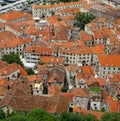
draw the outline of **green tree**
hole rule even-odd
[[[26,68],[25,70],[28,74],[29,75],[34,75],[35,74],[32,68]]]
[[[59,21],[63,20],[59,17],[59,18],[56,19]]]
[[[61,88],[61,92],[67,92],[68,89],[66,87],[62,87],[64,88]]]
[[[88,114],[90,115],[85,115],[83,116],[83,120],[81,121],[98,121],[98,120],[94,115]]]
[[[59,117],[58,116],[56,120],[59,121],[82,121],[83,116],[79,113],[65,112],[63,112]]]
[[[103,106],[100,110],[101,112],[105,112],[106,111],[104,107]]]
[[[5,114],[1,108],[0,110],[0,120],[3,119],[5,119]]]
[[[86,13],[82,13],[78,12],[75,17],[76,22],[76,26],[80,27],[80,29],[84,30],[84,28],[85,24],[86,24],[93,20],[94,18],[95,20],[95,16],[92,14]]]
[[[120,113],[112,113],[108,112],[110,113],[106,113],[102,116],[101,121],[120,121]]]
[[[6,118],[4,121],[27,121],[27,119],[24,115],[23,113],[17,112],[18,113],[14,113]]]
[[[54,116],[53,116],[45,111],[40,109],[34,109],[28,113],[27,117],[28,121],[55,121],[55,120]]]
[[[12,53],[5,55],[2,57],[2,60],[5,61],[10,64],[12,63],[16,63],[21,65],[22,67],[23,65],[23,64],[19,56],[19,54],[15,54],[13,51]]]

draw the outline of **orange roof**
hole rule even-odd
[[[105,55],[98,55],[98,60],[101,66],[105,66],[112,67],[110,66],[115,67],[120,67],[120,54],[112,54],[108,55],[104,54]]]
[[[6,61],[0,60],[0,69],[6,67],[8,65]]]
[[[105,50],[105,45],[97,44],[95,44],[92,48],[91,46],[91,50],[93,54],[105,54],[104,48]]]
[[[46,18],[47,22],[51,25],[53,26],[57,21],[58,23],[58,18],[60,18],[60,16],[58,15],[53,15],[55,16],[50,16]]]
[[[87,83],[89,86],[96,82],[98,82],[100,86],[106,86],[107,85],[106,82],[105,78],[90,78],[87,82]]]
[[[69,73],[74,72],[76,72],[81,69],[80,68],[77,64],[72,64],[70,65],[65,67],[65,68]]]
[[[62,91],[61,95],[65,96],[66,98],[70,99],[71,102],[73,102],[73,94],[71,93],[65,92],[63,93]]]
[[[87,34],[85,31],[82,30],[78,33],[80,34],[80,38],[84,41],[92,41],[92,35]]]
[[[63,3],[50,5],[33,5],[32,8],[37,9],[46,9],[59,7],[66,6],[74,5],[81,4],[86,4],[88,2],[85,0],[80,0],[82,1],[74,2],[68,2],[70,3],[66,2],[68,3]]]
[[[1,76],[5,76],[10,74],[18,70],[19,70],[19,66],[15,63],[11,63],[13,64],[9,64],[9,65],[5,67],[0,70],[0,74]]]
[[[97,17],[97,21],[102,23],[106,21],[106,18],[102,17],[98,18]]]
[[[0,87],[0,96],[4,96],[6,94],[7,90],[7,88],[5,87]]]
[[[20,46],[23,44],[23,39],[21,37],[17,36],[16,36],[10,32],[6,31],[5,32],[1,32],[0,35],[0,39],[1,37],[2,42],[0,42],[0,48],[11,48],[15,47]],[[5,35],[7,36],[4,36]]]
[[[1,22],[3,23],[0,23],[0,28],[4,28],[5,27],[5,23]]]
[[[47,74],[48,73],[46,69],[47,65],[48,64],[43,64],[45,65],[38,65],[38,69],[40,74]]]
[[[77,75],[77,77],[76,77],[78,80],[83,79],[87,78],[86,77],[86,75],[80,72],[78,72]]]
[[[96,39],[100,39],[105,37],[103,33],[99,30],[95,30],[93,34],[93,37]]]
[[[18,65],[20,69],[20,74],[23,76],[27,76],[28,74],[27,73],[21,65]]]
[[[50,76],[52,77],[48,80],[48,83],[54,83],[55,79],[54,81],[54,76]]]
[[[103,102],[107,102],[107,101],[106,97],[110,96],[110,92],[108,91],[103,90],[102,92]]]
[[[99,4],[97,3],[93,4],[88,4],[87,6],[83,6],[83,9],[85,9],[89,11],[90,11],[90,10],[93,6]]]
[[[32,38],[26,38],[24,41],[25,44],[30,44],[28,43],[32,42]]]
[[[109,42],[112,43],[118,43],[119,41],[116,37],[112,36],[111,35],[108,39]]]
[[[67,8],[65,9],[59,10],[60,13],[66,13],[69,14],[67,13],[71,14],[76,13],[81,11],[77,8]]]
[[[78,96],[76,97],[80,96],[78,97],[84,97],[88,98],[89,97],[88,90],[83,88],[73,88],[73,93],[72,91],[73,95],[74,96]]]
[[[33,46],[26,46],[24,50],[26,53],[33,53],[41,55],[45,55],[43,56],[48,55],[52,55],[52,48],[45,47]]]
[[[67,15],[69,16],[65,16],[61,19],[64,21],[69,24],[70,23],[72,22],[70,21],[73,21],[75,17],[75,15]]]
[[[8,83],[8,82],[5,78],[1,78],[3,79],[0,79],[0,87],[7,87]]]
[[[42,80],[41,81],[41,76],[39,75],[29,75],[28,77],[27,75],[28,81],[29,82],[41,82]]]
[[[78,112],[84,115],[89,115],[89,114],[93,115],[98,119],[100,120],[104,113],[102,112],[97,111],[85,110],[81,109],[80,107],[74,106],[73,108],[73,112]]]
[[[111,76],[111,74],[109,78],[111,83],[119,82],[120,80],[120,73],[116,73]]]
[[[105,35],[109,36],[113,36],[114,35],[112,31],[106,27],[105,26],[101,26],[101,30],[104,35],[107,36]]]
[[[92,67],[93,66],[81,66],[81,72],[87,75],[91,75],[92,76],[93,75],[94,77],[94,71]]]
[[[119,108],[118,110],[118,101],[114,98],[110,96],[107,97],[107,102],[109,106],[109,111],[112,112],[118,112]]]
[[[60,57],[55,57],[55,58],[51,56],[52,57],[48,56],[50,57],[45,56],[41,56],[40,58],[40,62],[43,63],[57,63],[55,64],[59,63],[63,63],[63,59]]]
[[[5,21],[10,21],[18,19],[23,18],[30,16],[30,14],[22,13],[24,12],[14,11],[16,10],[3,14],[0,15],[0,19],[7,20]]]
[[[86,46],[82,45],[78,46],[77,48],[71,49],[59,49],[59,52],[73,54],[92,54],[92,52],[90,48]]]
[[[10,88],[12,88],[14,84],[14,81],[12,80],[9,81]]]
[[[61,92],[61,88],[60,85],[53,84],[53,85],[48,86],[48,93],[51,95],[55,95],[60,93]]]
[[[120,24],[120,19],[119,17],[116,21],[117,24]]]
[[[66,49],[69,48],[67,49],[74,48],[75,44],[75,42],[73,41],[68,41],[70,42],[61,43],[60,48],[64,48]]]

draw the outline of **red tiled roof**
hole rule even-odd
[[[114,98],[110,96],[107,97],[107,102],[109,106],[109,111],[112,112],[118,112],[119,108],[118,110],[118,101]]]
[[[89,86],[96,82],[98,82],[100,86],[107,86],[107,84],[105,78],[89,78],[91,79],[87,80],[87,83]]]
[[[49,5],[44,5],[46,6],[40,5],[33,5],[32,8],[37,9],[46,9],[59,7],[66,6],[75,5],[80,4],[84,4],[88,2],[85,0],[80,0],[82,1],[74,2],[70,2],[57,4]]]
[[[41,76],[39,75],[31,75],[27,76],[28,83],[29,82],[41,82],[42,80],[41,81]]]
[[[74,105],[73,112],[77,112],[83,114],[84,115],[88,115],[89,114],[93,115],[98,119],[100,120],[104,113],[103,112],[95,111],[88,110],[84,110],[79,107],[75,107]]]
[[[19,66],[15,63],[11,64],[9,64],[9,65],[5,67],[0,70],[0,74],[1,76],[5,76],[10,74],[18,70],[19,70]]]
[[[3,79],[0,79],[0,87],[7,87],[8,83],[8,82],[5,78],[1,78]]]
[[[84,97],[88,98],[89,97],[88,90],[83,88],[73,88],[73,93],[72,91],[74,97],[75,96]]]
[[[27,73],[21,65],[18,65],[20,69],[20,74],[23,76],[27,76],[28,74]]]
[[[41,55],[52,55],[52,48],[45,47],[33,46],[26,46],[24,50],[26,53],[33,53]]]
[[[120,67],[120,54],[112,54],[108,55],[104,54],[105,55],[98,55],[98,60],[101,66],[105,66],[112,67],[110,66],[115,67]]]
[[[0,15],[0,19],[2,19],[8,21],[14,20],[17,19],[26,17],[30,17],[30,14],[26,13],[28,14],[24,13],[22,13],[18,11],[14,11],[16,10],[3,14]]]
[[[45,56],[41,56],[40,58],[40,62],[43,63],[57,63],[55,64],[59,63],[63,63],[63,59],[60,57],[55,57],[55,58],[51,56],[52,57],[48,56],[50,57]]]
[[[67,98],[72,102],[73,102],[73,93],[65,92],[63,93],[62,91],[61,95],[65,96]]]
[[[111,83],[119,82],[120,80],[120,73],[116,73],[112,75],[111,74],[109,78]]]

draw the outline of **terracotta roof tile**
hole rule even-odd
[[[120,73],[116,73],[114,74],[109,76],[109,79],[111,83],[115,83],[120,81]]]
[[[24,50],[26,53],[33,53],[45,56],[46,55],[52,55],[52,48],[45,47],[33,46],[26,46]]]
[[[18,70],[19,70],[19,66],[15,63],[11,64],[9,64],[9,65],[5,67],[0,70],[0,74],[1,76],[5,76],[10,74]]]
[[[72,64],[70,65],[65,67],[65,68],[69,73],[74,72],[76,72],[80,70],[80,67],[76,64]]]
[[[94,111],[88,110],[84,110],[79,107],[74,107],[73,110],[73,112],[78,112],[84,115],[89,115],[89,114],[93,115],[98,119],[100,120],[104,113],[102,112]]]
[[[106,97],[110,96],[110,92],[108,91],[102,91],[103,102],[107,102],[107,101]]]
[[[0,106],[0,107],[7,106],[11,106],[14,110],[19,111],[30,111],[34,108],[39,108],[47,111],[53,113],[58,113],[58,114],[68,110],[69,105],[70,103],[69,99],[61,95],[51,96],[50,95],[44,96],[39,96],[25,95],[27,94],[21,91],[20,90],[18,95],[15,94],[15,91],[13,95],[6,95]],[[5,99],[7,98],[9,97],[9,98],[6,102]]]
[[[3,14],[0,15],[0,19],[2,19],[8,21],[16,20],[17,19],[30,16],[30,14],[22,13],[18,11],[14,11],[16,10]]]
[[[7,62],[0,60],[0,69],[1,69],[7,66],[8,65]]]
[[[7,87],[8,83],[8,82],[5,78],[1,78],[3,79],[0,79],[0,87]]]
[[[63,93],[62,91],[61,95],[65,96],[67,98],[72,102],[73,102],[73,93],[65,92]]]
[[[91,75],[92,76],[93,75],[94,77],[95,74],[93,69],[92,66],[81,66],[81,72],[87,75]]]
[[[57,63],[55,64],[59,63],[63,63],[63,59],[60,57],[55,57],[55,58],[51,56],[52,57],[41,56],[40,58],[40,62],[43,63]]]
[[[7,90],[8,89],[4,87],[0,87],[0,96],[4,96],[6,94]]]
[[[65,9],[60,10],[57,12],[61,13],[74,14],[78,12],[79,12],[81,11],[77,8],[67,8]]]
[[[28,74],[27,73],[21,65],[18,65],[20,69],[20,74],[23,76],[27,76]]]
[[[59,7],[66,6],[74,5],[87,3],[87,1],[86,0],[82,0],[82,1],[75,2],[63,3],[50,5],[44,5],[46,6],[40,5],[33,5],[32,8],[37,9],[46,9]]]
[[[90,78],[87,82],[87,83],[89,86],[96,82],[98,82],[100,86],[107,86],[107,84],[105,78]]]
[[[105,50],[104,52],[105,48],[105,45],[95,44],[92,48],[91,46],[91,50],[93,54],[105,54]]]
[[[108,55],[104,54],[105,55],[98,55],[98,60],[101,66],[105,66],[112,67],[110,66],[115,67],[120,67],[120,54],[112,54]]]
[[[42,80],[41,81],[41,76],[39,75],[30,75],[26,78],[28,78],[28,82],[41,82]]]
[[[53,85],[48,86],[48,94],[53,95],[59,94],[61,92],[61,88],[60,85],[55,84],[51,84]]]
[[[93,40],[92,35],[87,34],[85,31],[82,30],[78,33],[80,34],[80,38],[84,41],[92,41]]]
[[[72,91],[73,95],[74,96],[78,96],[76,97],[80,96],[78,97],[84,97],[88,98],[89,97],[88,90],[83,88],[73,88],[73,93]]]
[[[60,49],[59,52],[67,53],[74,54],[92,54],[92,52],[90,48],[86,46],[82,45],[78,46],[77,48],[71,49]]]
[[[107,102],[109,105],[109,111],[112,112],[118,112],[118,101],[114,98],[110,96],[107,97]]]

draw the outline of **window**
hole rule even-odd
[[[93,105],[96,106],[96,104]]]
[[[95,110],[97,110],[97,107],[95,107]]]

